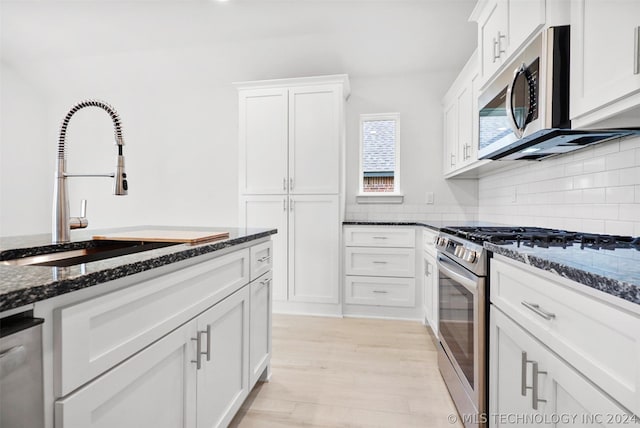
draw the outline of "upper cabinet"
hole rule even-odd
[[[573,2],[567,1],[545,0],[479,0],[469,19],[478,24],[478,45],[480,61],[480,75],[479,86],[483,87],[516,55],[538,34],[540,29],[553,26],[568,25],[570,20],[570,7]]]
[[[480,61],[480,73],[482,83],[487,82],[510,57],[515,53],[546,23],[546,0],[490,0],[479,2],[470,19],[478,23],[478,41]]]
[[[443,171],[446,178],[457,175],[477,162],[478,121],[477,110],[479,71],[477,50],[471,57],[460,74],[452,85],[443,99],[444,117],[444,156]]]
[[[570,114],[574,127],[585,127],[606,119],[623,120],[635,117],[636,126],[640,126],[639,118],[640,96],[640,0],[623,0],[615,2],[604,0],[572,0],[571,5],[571,97]],[[615,122],[611,122],[610,126],[618,126]]]
[[[340,192],[341,162],[341,151],[343,135],[343,100],[348,94],[348,79],[343,75],[324,77],[238,83],[239,93],[240,194],[336,194]]]

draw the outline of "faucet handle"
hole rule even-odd
[[[81,212],[79,217],[71,217],[69,221],[70,229],[75,229],[86,228],[88,225],[88,220],[86,217],[87,204],[87,200],[83,199],[81,202]]]

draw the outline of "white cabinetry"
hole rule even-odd
[[[249,393],[249,286],[245,286],[234,294],[205,312],[197,318],[198,336],[195,360],[201,362],[197,372],[197,428],[214,428],[227,426]]]
[[[635,424],[638,418],[610,398],[605,392],[588,380],[571,366],[533,337],[498,309],[492,308],[490,335],[492,339],[490,372],[492,375],[489,400],[496,427],[506,427],[539,426],[556,418],[562,426],[622,426]]]
[[[438,292],[438,274],[436,260],[437,255],[434,241],[437,236],[437,232],[433,230],[425,228],[423,231],[423,297],[424,324],[430,326],[436,337],[438,336],[438,321],[439,317],[438,310],[439,305]]]
[[[141,352],[69,396],[57,402],[55,412],[55,426],[59,428],[105,428],[109,427],[134,428],[149,426],[164,428],[196,428],[196,369],[191,360],[194,356],[192,339],[196,334],[196,322],[190,322],[177,329]]]
[[[341,195],[344,191],[344,99],[350,94],[347,75],[238,83],[239,98],[240,172],[240,224],[247,227],[278,227],[278,235],[274,237],[274,267],[273,287],[274,309],[278,311],[335,314],[340,313],[339,278],[341,225],[344,210]]]
[[[251,283],[250,314],[250,323],[249,366],[250,370],[249,377],[249,390],[253,387],[260,378],[267,379],[270,373],[264,373],[270,362],[272,344],[271,339],[272,317],[272,274],[269,272]]]
[[[479,2],[470,19],[478,23],[478,40],[480,63],[480,74],[483,85],[491,79],[506,62],[546,23],[546,0],[490,0]]]
[[[267,377],[271,351],[271,299],[270,292],[271,246],[268,240],[251,247],[242,249],[219,257],[201,256],[201,261],[173,272],[55,310],[53,319],[55,336],[55,427],[60,428],[118,427],[131,428],[143,426],[209,428],[227,426],[258,379]],[[249,284],[249,272],[262,272],[260,276]]]
[[[278,234],[274,236],[273,267],[273,298],[278,301],[338,304],[339,260],[340,213],[338,195],[312,195],[268,196],[243,196],[241,209],[243,221],[248,227],[278,227]]]
[[[416,305],[416,284],[415,229],[411,227],[371,226],[345,226],[345,256],[344,260],[345,282],[345,313],[355,315],[363,315],[387,317],[418,318],[416,314],[421,312],[421,305]]]
[[[606,0],[576,0],[571,2],[571,91],[570,114],[574,127],[585,127],[615,115],[617,120],[625,119],[626,123],[607,123],[611,126],[637,126],[640,115],[640,2],[633,0],[611,2]]]
[[[497,256],[491,260],[491,303],[490,400],[493,414],[519,413],[527,409],[550,414],[566,412],[583,416],[640,414],[640,315],[609,304],[577,290],[581,286],[563,278],[552,278],[549,273],[525,267]],[[527,389],[521,394],[522,385],[533,387],[534,380],[538,382],[537,390]],[[533,408],[534,396],[548,402],[535,401],[538,409]],[[539,376],[532,376],[537,368]]]
[[[443,172],[446,178],[457,176],[474,168],[479,165],[488,162],[484,161],[479,162],[477,157],[478,135],[478,93],[479,73],[477,52],[475,51],[448,91],[443,99],[444,119],[444,157]]]

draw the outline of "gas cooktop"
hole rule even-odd
[[[635,249],[640,251],[640,237],[584,233],[535,227],[514,227],[510,226],[500,227],[489,226],[485,227],[452,227],[440,228],[442,232],[468,240],[476,243],[489,242],[500,245],[505,244],[516,244],[517,246],[540,247],[544,248],[557,247],[565,248],[571,246],[577,246],[583,248],[613,250],[618,249]]]

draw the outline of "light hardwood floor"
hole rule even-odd
[[[301,427],[435,427],[461,428],[462,424],[449,422],[448,416],[457,413],[438,370],[436,350],[432,337],[425,327],[417,322],[347,318],[343,319],[305,316],[273,315],[273,330],[272,376],[270,382],[257,384],[230,426],[242,428]]]

